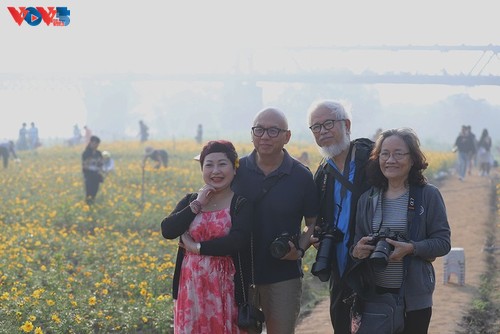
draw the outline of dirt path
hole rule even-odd
[[[438,258],[434,263],[436,274],[436,289],[434,293],[434,300],[433,313],[429,330],[429,334],[449,334],[456,333],[461,328],[457,325],[468,310],[480,284],[480,276],[484,271],[486,267],[482,251],[485,241],[486,225],[490,216],[490,179],[473,175],[468,177],[462,182],[455,177],[451,177],[444,181],[439,187],[446,204],[448,217],[452,232],[452,247],[460,247],[464,249],[466,263],[465,286],[459,286],[457,275],[452,275],[448,283],[444,285],[443,258]],[[296,329],[296,334],[330,334],[334,333],[331,327],[328,310],[328,301],[326,300],[318,304],[309,317],[305,317]]]

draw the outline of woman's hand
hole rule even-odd
[[[361,238],[354,247],[352,253],[353,257],[360,259],[364,259],[370,256],[370,255],[375,248],[375,246],[368,243],[372,241],[373,237],[368,236],[364,236],[366,237]]]
[[[209,201],[216,189],[213,186],[205,184],[202,188],[199,189],[198,194],[197,200],[201,203],[202,206],[206,205]]]
[[[192,253],[199,254],[199,246],[198,248],[199,243],[195,242],[193,238],[190,236],[188,232],[184,232],[186,233],[182,234],[181,239],[179,243],[179,246]]]
[[[402,261],[405,256],[413,253],[414,248],[413,244],[406,242],[401,242],[393,240],[387,237],[386,241],[394,247],[394,249],[391,253],[389,259],[389,261]]]

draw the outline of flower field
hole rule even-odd
[[[165,148],[171,156],[168,169],[153,169],[150,161],[143,173],[141,163],[144,146],[134,142],[107,142],[103,141],[98,149],[110,151],[117,169],[103,181],[93,207],[85,204],[80,159],[84,147],[42,147],[36,153],[19,151],[20,163],[9,160],[9,168],[0,170],[0,192],[2,201],[0,215],[0,333],[170,333],[172,318],[171,280],[173,272],[177,242],[163,239],[160,230],[161,219],[173,209],[177,202],[185,193],[197,190],[201,184],[200,165],[192,159],[202,148],[192,141],[180,142],[169,141],[148,143],[156,148]],[[450,165],[454,158],[451,153],[433,153],[428,154],[431,174],[442,166]],[[308,151],[313,171],[320,160],[314,145],[298,145],[287,147],[292,155],[299,156],[302,151]],[[250,144],[234,144],[241,156],[252,150]],[[305,266],[306,272],[314,255],[309,251]]]

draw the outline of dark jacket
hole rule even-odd
[[[355,171],[353,189],[351,200],[351,208],[349,226],[350,236],[348,246],[349,248],[352,244],[355,232],[355,222],[356,204],[361,194],[370,188],[368,184],[365,169],[370,154],[374,143],[370,139],[360,138],[351,142],[350,149],[351,162],[353,159],[355,163]],[[333,214],[334,197],[333,199],[335,181],[337,177],[332,170],[334,168],[329,165],[327,161],[323,160],[317,170],[314,177],[320,200],[320,214],[318,217],[317,225],[321,225],[321,221],[328,222],[333,222],[334,219]],[[332,275],[331,279],[334,286],[341,279],[337,264],[332,265]],[[347,266],[345,272],[347,272],[352,263],[352,259],[348,258]],[[331,257],[334,262],[336,258],[336,255],[332,253]]]
[[[435,287],[436,279],[434,269],[431,262],[437,257],[446,255],[451,250],[451,232],[447,217],[444,201],[439,191],[435,186],[428,184],[422,187],[421,207],[415,207],[415,213],[420,216],[417,228],[408,227],[410,241],[414,243],[416,251],[409,264],[405,281],[405,296],[406,310],[410,311],[422,309],[432,306],[432,295]],[[354,244],[358,242],[361,238],[373,232],[372,227],[373,216],[380,198],[380,189],[374,187],[361,196],[359,200],[356,218],[356,231]],[[416,231],[416,235],[411,235],[411,231]]]
[[[245,260],[249,257],[245,254],[250,252],[249,245],[253,216],[253,206],[251,202],[245,198],[234,194],[231,203],[230,212],[232,225],[229,234],[223,237],[218,238],[201,242],[200,254],[214,256],[224,256],[231,255],[235,266],[236,272],[234,279],[235,283],[235,299],[238,304],[243,301],[242,285],[240,271],[240,264],[238,260],[238,252],[241,252],[243,276],[246,290],[250,282],[250,263]],[[186,195],[177,205],[173,212],[161,221],[161,228],[163,237],[167,239],[174,239],[180,237],[189,227],[196,215],[191,210],[189,203],[196,199],[197,193],[192,193]],[[184,253],[183,249],[179,247],[178,249],[175,269],[172,287],[173,289],[173,298],[177,300],[180,274]]]

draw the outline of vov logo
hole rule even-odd
[[[20,26],[24,20],[28,24],[32,26],[38,26],[42,21],[46,23],[47,26],[65,26],[69,25],[70,21],[70,10],[66,7],[17,7],[7,7],[13,18],[16,23]]]

